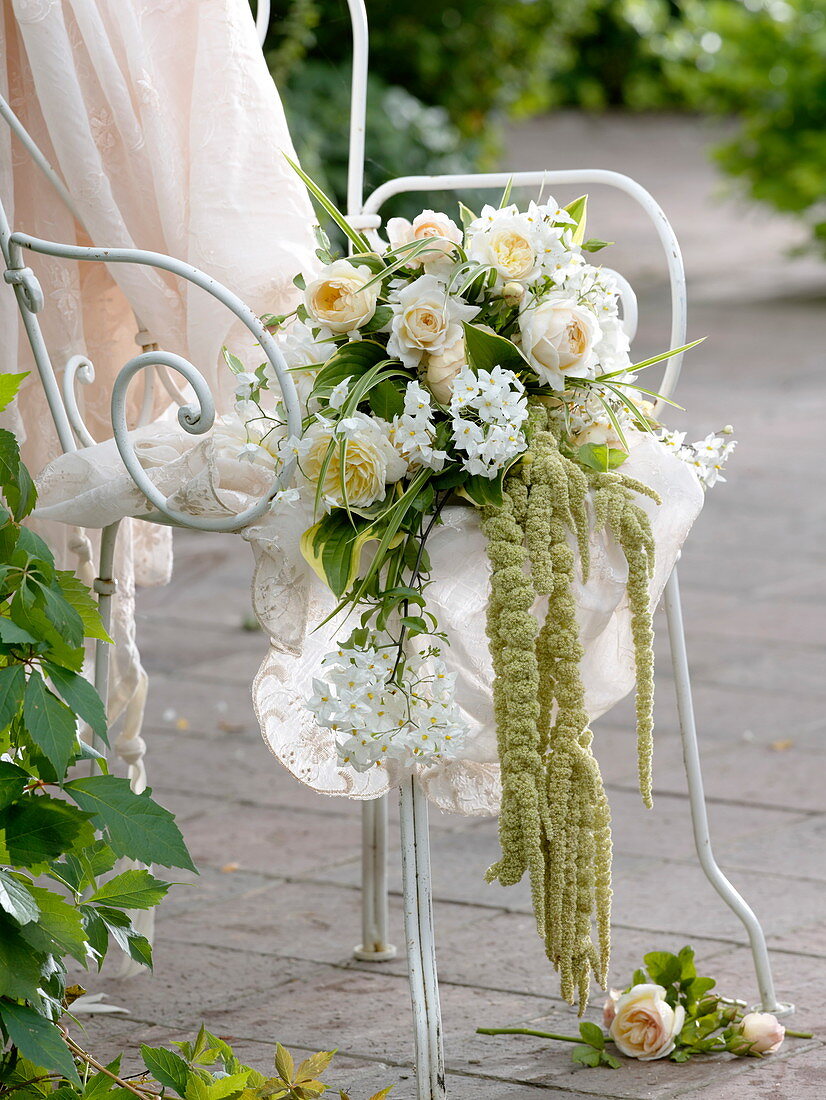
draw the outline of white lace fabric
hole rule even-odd
[[[137,248],[169,254],[207,271],[259,312],[288,312],[299,294],[290,282],[296,271],[314,266],[313,215],[306,193],[283,155],[295,156],[281,105],[261,52],[247,0],[5,0],[0,11],[0,90],[65,184],[84,227],[80,226],[4,123],[0,122],[0,192],[13,229],[62,243]],[[164,350],[179,353],[196,365],[213,388],[219,410],[228,408],[232,381],[219,355],[224,344],[254,367],[263,358],[250,333],[221,305],[197,287],[146,266],[77,263],[31,254],[26,258],[41,283],[46,303],[38,318],[59,380],[71,355],[87,355],[95,366],[95,383],[78,387],[80,408],[94,438],[109,439],[112,382],[123,365],[141,350],[134,339],[140,323]],[[172,530],[129,520],[120,528],[115,565],[119,586],[113,605],[114,665],[109,703],[118,753],[128,762],[136,789],[144,783],[141,720],[148,683],[135,642],[134,585],[166,583],[171,571]],[[0,372],[30,371],[17,401],[0,418],[21,440],[24,459],[34,474],[58,457],[60,448],[10,287],[0,286]],[[93,580],[99,525],[146,511],[146,506],[87,507],[97,488],[81,482],[90,471],[83,457],[70,456],[60,475],[68,479],[60,490],[53,484],[50,499],[75,502],[58,517],[44,507],[32,522],[48,540],[61,567],[78,567],[88,584]],[[130,392],[129,423],[135,423],[143,388],[137,381]],[[168,425],[159,418],[157,438],[144,440],[147,451],[164,447]],[[151,415],[160,418],[171,399],[159,385]],[[111,443],[105,469],[118,466]]]
[[[347,633],[340,620],[317,629],[334,605],[333,598],[298,553],[297,531],[309,525],[308,515],[293,511],[274,531],[246,532],[257,544],[258,565],[254,593],[256,611],[272,643],[253,684],[253,699],[264,739],[275,756],[303,783],[322,793],[360,799],[377,798],[400,781],[394,767],[375,767],[362,774],[339,765],[333,732],[317,725],[302,701],[312,694],[312,677],[320,675],[320,661],[334,646],[338,628]],[[461,760],[416,769],[427,797],[443,811],[469,815],[492,815],[498,813],[500,791],[492,692],[493,672],[484,629],[490,572],[478,511],[458,506],[443,510],[444,525],[435,529],[428,543],[432,569],[426,600],[449,639],[441,654],[449,671],[457,673],[456,698],[472,731]],[[585,653],[581,668],[590,719],[606,712],[634,687],[635,676],[631,618],[626,592],[627,566],[621,547],[608,535],[592,533],[590,579],[575,583],[578,622]],[[658,600],[691,526],[702,507],[703,492],[692,470],[649,437],[636,433],[623,471],[655,489],[663,500],[659,506],[644,496],[639,501],[651,518],[657,553],[655,571],[650,587],[652,602]]]

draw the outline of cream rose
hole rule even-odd
[[[434,239],[432,247],[410,260],[408,264],[411,268],[427,267],[456,259],[457,253],[450,243],[461,244],[463,238],[462,231],[446,214],[425,209],[411,222],[403,218],[393,218],[388,221],[387,228],[388,239],[392,249],[421,240]]]
[[[398,357],[407,368],[417,367],[425,354],[438,355],[463,336],[461,322],[471,320],[478,312],[478,308],[448,294],[445,284],[433,275],[425,274],[401,289],[392,304],[394,312],[388,344],[388,354]]]
[[[683,1006],[671,1007],[665,1000],[665,988],[654,984],[639,984],[620,996],[615,1005],[615,1014],[609,1030],[610,1037],[621,1052],[627,1056],[641,1060],[655,1060],[667,1056],[675,1047],[676,1038],[684,1024],[685,1012]]]
[[[601,331],[596,316],[588,307],[580,305],[572,299],[552,296],[537,305],[532,301],[519,314],[522,349],[540,379],[556,389],[564,388],[565,375],[592,378],[597,361],[595,346],[600,341]]]
[[[460,336],[454,343],[439,352],[428,355],[425,373],[425,382],[433,397],[441,404],[447,404],[450,399],[453,389],[453,383],[456,376],[467,364],[465,342],[464,337]]]
[[[740,1034],[749,1048],[743,1052],[758,1055],[775,1053],[783,1043],[785,1035],[785,1029],[773,1014],[752,1012],[745,1015],[740,1023]]]
[[[368,267],[354,265],[343,259],[338,259],[323,269],[321,273],[305,287],[305,307],[315,319],[335,333],[349,332],[360,327],[369,321],[375,313],[380,287],[378,282],[365,289],[365,285],[373,278],[373,274]]]
[[[399,455],[389,438],[389,427],[363,413],[358,412],[338,424],[338,437],[346,440],[343,478],[348,504],[356,508],[369,506],[384,495],[386,485],[399,480],[406,472],[407,464]],[[301,469],[311,483],[318,484],[334,429],[334,425],[314,423],[302,441]],[[322,488],[323,496],[328,505],[335,507],[343,506],[341,448],[335,446],[325,473]]]
[[[468,254],[470,258],[494,268],[500,283],[517,282],[522,284],[532,281],[541,273],[542,263],[545,254],[546,232],[543,219],[520,213],[514,205],[500,210],[485,206],[480,217],[468,227]]]

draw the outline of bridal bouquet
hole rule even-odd
[[[351,255],[336,259],[320,234],[320,271],[296,279],[304,301],[290,317],[268,317],[296,379],[305,414],[301,437],[285,437],[277,406],[267,401],[268,367],[249,374],[230,353],[244,437],[240,453],[254,463],[296,458],[315,517],[302,538],[302,554],[339,601],[326,621],[337,620],[340,632],[306,703],[318,724],[334,732],[341,766],[356,768],[438,764],[461,756],[469,733],[440,653],[446,639],[426,597],[431,570],[427,541],[448,502],[479,508],[491,569],[488,628],[502,785],[500,829],[503,856],[487,875],[507,885],[529,873],[539,928],[568,998],[584,1002],[592,970],[604,984],[608,955],[610,876],[609,813],[591,743],[579,666],[582,655],[571,588],[575,570],[587,579],[591,533],[603,531],[618,542],[627,560],[637,671],[638,744],[642,793],[649,804],[653,690],[649,582],[655,550],[648,516],[637,500],[657,493],[622,473],[632,437],[645,432],[694,467],[706,487],[714,483],[733,445],[722,433],[692,444],[659,424],[655,394],[637,381],[640,372],[686,347],[633,364],[613,275],[588,261],[606,242],[585,238],[586,197],[561,208],[552,198],[520,211],[505,194],[499,207],[485,206],[478,215],[460,205],[460,223],[428,209],[410,222],[396,217],[386,226],[390,246],[379,250],[354,229],[304,173],[300,173],[317,200],[350,239]],[[596,916],[599,946],[591,942],[592,917]]]

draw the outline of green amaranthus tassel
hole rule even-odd
[[[530,409],[530,451],[506,479],[503,507],[484,511],[483,524],[492,571],[487,630],[494,668],[494,703],[502,778],[502,804],[499,823],[502,858],[488,870],[487,878],[508,886],[529,872],[537,925],[549,958],[560,974],[562,996],[585,1009],[592,974],[605,986],[610,950],[611,856],[610,811],[591,743],[580,669],[583,651],[578,632],[573,586],[576,557],[568,536],[574,534],[583,576],[587,578],[589,533],[587,495],[590,490],[595,527],[608,529],[622,547],[629,567],[628,589],[637,668],[637,714],[640,784],[644,800],[650,805],[653,714],[653,640],[648,583],[653,565],[653,540],[647,514],[633,501],[637,492],[657,497],[650,489],[617,473],[587,472],[560,452],[552,418],[541,404]],[[547,599],[541,627],[533,610],[538,598]]]

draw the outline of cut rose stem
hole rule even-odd
[[[489,1035],[512,1034],[519,1034],[575,1043],[583,1043],[584,1039],[580,1036],[571,1036],[525,1028],[482,1028],[480,1027],[476,1029],[477,1033]]]

